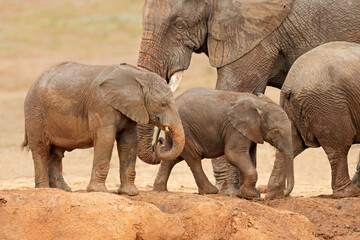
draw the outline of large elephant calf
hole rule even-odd
[[[32,153],[35,170],[35,187],[54,187],[69,191],[71,190],[64,180],[62,173],[62,160],[65,151],[71,151],[77,148],[85,148],[94,147],[94,157],[91,178],[87,191],[107,191],[105,184],[114,143],[116,139],[120,163],[120,176],[121,184],[117,192],[134,195],[139,192],[134,184],[135,172],[135,164],[138,143],[136,127],[138,123],[145,124],[149,123],[171,132],[178,137],[174,141],[173,147],[166,152],[163,148],[157,149],[157,155],[159,159],[172,159],[180,154],[184,145],[184,134],[180,119],[175,107],[175,101],[168,85],[160,76],[145,70],[125,64],[109,66],[92,66],[71,62],[65,62],[52,67],[43,73],[31,87],[26,97],[24,106],[25,116],[25,139],[22,147],[28,146]]]
[[[256,196],[255,186],[257,179],[257,172],[251,158],[250,151],[253,142],[260,143],[267,141],[281,152],[284,161],[277,161],[277,167],[286,171],[277,178],[284,182],[287,177],[287,189],[278,189],[279,183],[273,182],[272,191],[266,196],[277,197],[290,194],[294,184],[291,132],[291,124],[286,114],[281,107],[274,103],[264,95],[257,98],[254,94],[196,88],[184,93],[175,100],[183,126],[186,140],[184,149],[178,158],[171,161],[162,161],[154,186],[154,190],[161,191],[167,190],[167,183],[172,167],[184,158],[193,173],[200,194],[218,193],[218,189],[209,182],[201,166],[201,159],[217,157],[224,155],[227,161],[239,169],[244,177],[237,196],[251,199]],[[160,143],[164,144],[169,149],[172,145],[171,133],[166,133],[165,140],[160,139]]]
[[[293,137],[294,157],[309,147],[318,147],[322,146],[328,157],[331,167],[333,197],[339,197],[360,196],[360,188],[356,187],[350,180],[347,162],[347,154],[352,144],[360,143],[360,44],[341,42],[332,42],[320,46],[302,55],[299,59],[295,61],[288,74],[281,91],[281,104],[295,126]],[[358,180],[359,176],[355,176],[353,180]]]

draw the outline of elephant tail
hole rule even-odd
[[[28,145],[28,141],[27,132],[25,128],[25,133],[24,140],[21,145],[21,150],[23,151],[26,147],[27,152],[29,149]]]

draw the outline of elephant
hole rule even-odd
[[[306,53],[296,60],[289,71],[281,90],[280,103],[288,115],[294,126],[293,137],[294,158],[306,148],[322,147],[327,155],[331,166],[331,174],[332,178],[331,185],[333,192],[332,196],[336,198],[343,197],[360,196],[360,188],[356,187],[350,180],[347,162],[347,154],[352,144],[360,143],[360,72],[360,44],[344,42],[331,42],[319,46]]]
[[[139,52],[138,65],[156,73],[171,83],[177,78],[178,74],[189,67],[192,53],[204,53],[208,56],[210,64],[217,69],[217,78],[216,89],[242,92],[263,93],[267,84],[280,89],[291,66],[298,57],[315,47],[330,41],[346,41],[360,43],[360,1],[356,0],[339,1],[335,0],[265,0],[261,1],[249,0],[199,0],[195,1],[181,0],[146,0],[143,13],[143,34]],[[216,186],[224,193],[236,193],[237,187],[235,169],[226,164],[223,158],[213,160],[214,175],[216,179]],[[139,135],[139,145],[149,146],[152,136],[150,126]],[[253,162],[256,163],[256,147],[253,147],[252,156]],[[144,154],[139,158],[144,158],[148,155]]]
[[[266,141],[279,150],[283,162],[277,160],[278,164],[286,168],[285,174],[287,181],[286,191],[272,187],[273,192],[269,191],[266,196],[271,198],[287,196],[291,193],[294,185],[293,154],[292,143],[291,123],[283,109],[261,93],[258,97],[250,93],[242,93],[201,88],[194,88],[185,92],[176,99],[176,104],[185,133],[185,146],[179,157],[171,161],[161,161],[160,169],[155,180],[153,190],[158,191],[167,191],[167,182],[172,168],[180,161],[185,160],[193,174],[200,194],[214,194],[218,192],[217,188],[210,183],[203,170],[201,164],[202,158],[211,158],[225,155],[226,160],[240,171],[243,176],[237,196],[248,199],[256,197],[255,185],[257,181],[257,172],[251,160],[250,153],[252,143],[262,143]],[[165,140],[160,139],[160,143],[167,147],[171,147],[172,136],[170,132],[165,134]]]
[[[156,74],[146,70],[126,64],[104,66],[85,65],[74,62],[64,62],[50,68],[41,74],[35,83],[30,88],[24,101],[25,127],[25,139],[22,146],[31,150],[34,163],[36,188],[45,188],[50,187],[70,191],[71,189],[64,180],[62,172],[62,160],[65,151],[71,151],[77,148],[87,148],[94,147],[94,153],[93,164],[90,182],[87,187],[87,191],[94,191],[107,192],[105,182],[109,169],[110,160],[115,139],[119,156],[121,185],[118,189],[118,193],[132,195],[137,195],[138,191],[134,183],[135,175],[135,165],[138,143],[136,128],[137,123],[146,124],[152,124],[166,131],[170,131],[177,137],[173,139],[173,147],[165,151],[164,148],[156,148],[157,158],[161,160],[172,159],[182,152],[184,145],[184,134],[180,118],[175,107],[175,101],[171,91],[165,80]]]

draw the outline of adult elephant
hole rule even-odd
[[[246,91],[255,93],[264,92],[266,85],[281,87],[290,67],[297,58],[309,50],[321,44],[331,41],[337,41],[360,42],[360,1],[356,0],[339,1],[334,0],[198,0],[146,0],[144,8],[143,33],[139,56],[138,65],[157,73],[169,81],[176,73],[188,69],[192,52],[205,53],[209,58],[210,64],[217,69],[218,76],[216,89],[238,91]],[[234,193],[237,178],[234,168],[226,164],[224,160],[218,159],[212,161],[218,189],[226,193]],[[140,158],[152,158],[151,148],[152,130],[151,126],[142,126],[139,130],[139,147],[144,150],[138,154]],[[253,146],[252,157],[255,164],[255,159],[256,147]]]

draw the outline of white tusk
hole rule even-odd
[[[165,129],[166,132],[169,132],[170,130],[168,126],[166,126]]]
[[[179,71],[175,73],[171,76],[169,83],[170,88],[172,92],[175,92],[179,85],[182,79],[183,73],[185,71]]]

